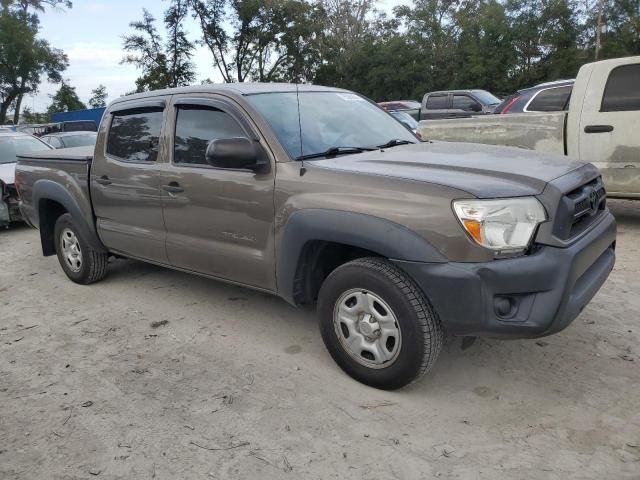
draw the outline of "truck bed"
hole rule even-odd
[[[26,156],[18,156],[19,160],[24,161],[34,160],[35,161],[41,160],[66,161],[75,161],[90,162],[93,160],[94,150],[94,146],[83,146],[81,147],[77,147],[52,150],[45,150],[38,152],[33,152]]]
[[[417,130],[424,140],[432,140],[512,146],[562,155],[566,154],[565,140],[565,128],[566,112],[550,112],[548,113],[533,113],[479,116],[466,119],[436,120],[424,120],[419,123]]]
[[[72,208],[85,219],[88,225],[94,226],[93,210],[91,204],[89,188],[89,176],[94,153],[93,146],[71,148],[34,152],[26,156],[19,156],[16,168],[16,175],[19,182],[21,210],[27,222],[34,226],[39,226],[39,210],[45,206],[40,202],[40,198],[56,198],[61,205],[68,211]]]

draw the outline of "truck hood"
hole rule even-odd
[[[340,156],[331,159],[313,160],[311,164],[318,167],[355,173],[385,176],[442,185],[465,191],[478,198],[489,198],[532,195],[540,194],[548,182],[584,165],[584,163],[561,156],[516,148],[464,143],[436,142],[425,142],[417,144],[399,146],[383,150]]]
[[[4,184],[9,185],[14,184],[15,180],[15,175],[16,163],[15,162],[9,163],[0,164],[0,179]]]

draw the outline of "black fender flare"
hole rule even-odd
[[[34,215],[38,226],[39,226],[44,255],[50,254],[46,250],[45,246],[46,242],[45,235],[48,233],[43,231],[42,224],[43,219],[40,218],[40,203],[44,200],[50,200],[59,203],[72,217],[83,239],[87,241],[92,249],[100,252],[107,253],[107,249],[99,239],[93,223],[93,217],[89,221],[83,213],[77,202],[64,186],[51,180],[43,179],[35,182],[32,194],[32,204],[34,208]]]
[[[305,245],[311,241],[324,241],[338,243],[368,250],[392,260],[427,263],[444,263],[448,260],[425,239],[406,227],[385,219],[366,214],[327,209],[303,209],[295,212],[290,216],[284,228],[277,254],[276,275],[278,294],[288,302],[294,304],[294,284],[299,261]]]

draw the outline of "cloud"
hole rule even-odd
[[[104,84],[107,88],[110,101],[135,89],[135,81],[139,73],[134,66],[119,64],[124,55],[123,51],[118,47],[93,43],[76,43],[65,49],[69,59],[69,66],[63,75],[75,89],[80,98],[85,102],[90,98],[92,90],[100,84]],[[60,86],[44,82],[36,95],[32,99],[28,99],[24,104],[37,111],[44,111],[50,103],[49,95],[53,95]]]
[[[124,54],[121,48],[112,46],[95,43],[76,43],[64,51],[69,56],[70,64],[73,68],[78,64],[87,64],[99,66],[105,65],[110,66],[118,65]]]
[[[81,8],[88,13],[102,13],[107,11],[107,6],[104,2],[96,1],[91,1],[87,3],[81,4]]]

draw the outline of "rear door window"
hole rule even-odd
[[[568,100],[572,90],[572,86],[567,86],[563,87],[559,87],[546,89],[539,92],[528,105],[525,110],[531,112],[543,112],[562,111],[566,109],[568,102]]]
[[[603,96],[601,110],[602,112],[621,111],[631,111],[640,110],[640,64],[633,64],[616,67],[610,73],[605,88]]]
[[[427,99],[426,108],[430,110],[438,110],[447,109],[447,105],[448,95],[430,95]]]
[[[157,161],[158,145],[161,129],[163,112],[158,109],[138,109],[136,110],[121,111],[114,113],[109,132],[107,142],[106,153],[124,162],[140,162]]]
[[[187,106],[178,109],[176,124],[174,158],[174,163],[179,164],[202,165],[209,165],[206,161],[205,155],[207,147],[212,140],[240,137],[245,137],[246,134],[238,122],[229,114],[221,110],[209,107],[199,106]]]

